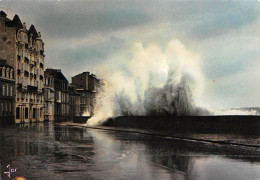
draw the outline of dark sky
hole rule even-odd
[[[104,72],[108,65],[112,71],[118,70],[113,63],[117,62],[126,63],[136,55],[133,49],[136,43],[141,43],[144,49],[152,45],[160,48],[162,57],[166,53],[171,41],[176,39],[182,43],[188,51],[193,52],[199,57],[199,75],[203,77],[204,94],[201,98],[204,105],[214,108],[221,107],[226,108],[230,107],[259,106],[260,96],[260,2],[256,0],[215,1],[207,0],[192,0],[188,1],[182,0],[100,0],[0,0],[0,8],[6,11],[10,19],[17,13],[28,25],[34,24],[37,30],[41,31],[46,49],[45,67],[60,68],[69,80],[73,76],[84,71],[90,71],[100,76],[108,76]]]

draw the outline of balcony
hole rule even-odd
[[[40,66],[43,70],[44,67],[42,63],[40,63]]]
[[[43,55],[44,55],[44,54],[43,50],[40,50],[40,54]]]
[[[21,72],[19,68],[17,71],[17,75],[20,75]]]
[[[21,56],[19,55],[17,55],[17,58],[19,62],[21,60]]]
[[[24,72],[24,76],[28,77],[29,76],[29,72],[25,70]]]
[[[21,83],[17,83],[17,89],[18,91],[22,91],[22,84]]]
[[[37,92],[38,88],[39,87],[28,85],[27,88],[29,92],[33,92],[33,93]]]
[[[25,57],[24,60],[24,62],[29,63],[29,61],[28,57]]]

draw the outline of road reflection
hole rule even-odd
[[[90,129],[80,127],[62,126],[55,125],[51,123],[41,123],[39,124],[25,125],[18,127],[9,127],[0,129],[1,150],[0,154],[1,174],[2,179],[8,179],[3,173],[7,164],[9,164],[18,169],[16,173],[12,174],[12,177],[21,176],[30,179],[191,179],[189,180],[198,179],[254,179],[259,180],[260,176],[260,150],[255,148],[250,148],[235,146],[195,142],[169,139],[139,134]]]
[[[122,167],[123,171],[121,172],[127,172],[127,170],[132,168],[133,175],[136,173],[144,179],[215,179],[259,179],[260,175],[259,153],[259,149],[251,148],[243,148],[236,146],[221,146],[216,144],[212,144],[168,139],[129,133],[118,133],[103,131],[101,133],[98,131],[89,131],[90,134],[95,137],[95,144],[101,155],[100,161],[109,157],[113,159],[125,159]],[[153,173],[160,168],[160,173]],[[140,171],[143,174],[138,174]],[[114,154],[110,155],[112,151]]]

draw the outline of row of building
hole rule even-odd
[[[41,33],[37,31],[33,24],[27,29],[26,24],[22,23],[18,15],[15,15],[12,20],[8,18],[5,12],[1,11],[0,14],[0,124],[10,123],[14,123],[34,122],[48,120],[69,120],[75,116],[92,115],[95,101],[95,96],[100,85],[100,80],[96,78],[96,76],[88,72],[84,72],[73,77],[70,85],[68,81],[62,73],[60,69],[49,69],[44,70],[44,60],[45,56],[44,49],[44,43],[41,37]]]

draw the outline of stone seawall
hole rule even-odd
[[[91,116],[74,116],[73,118],[73,122],[76,123],[86,123],[90,117]]]
[[[234,133],[251,134],[260,135],[260,116],[177,116],[179,117],[171,116],[118,116],[120,117],[110,118],[102,125],[107,126],[135,128],[147,129],[164,130],[178,132],[201,133]]]

